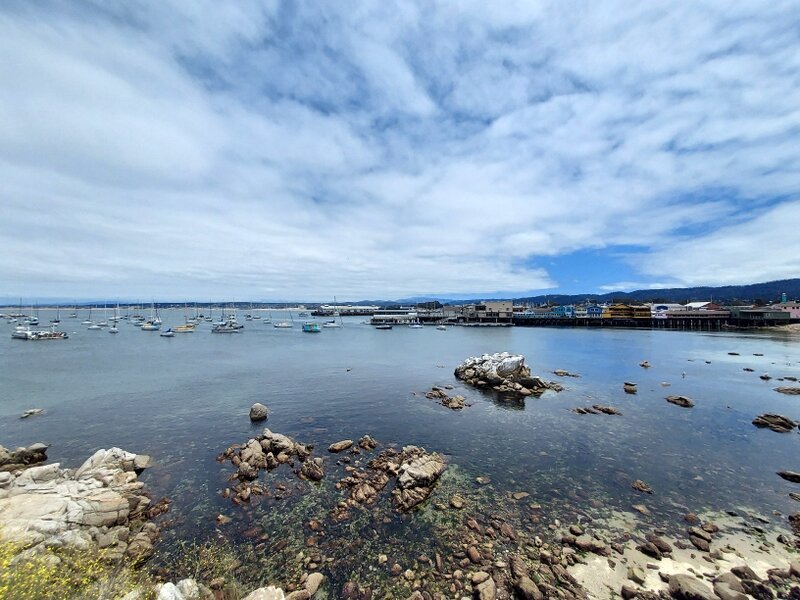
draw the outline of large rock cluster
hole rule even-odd
[[[248,440],[245,444],[230,446],[217,458],[220,462],[228,460],[238,469],[234,477],[239,482],[233,486],[234,492],[233,498],[236,503],[247,502],[252,494],[260,494],[264,491],[261,486],[253,482],[258,478],[261,471],[272,471],[284,463],[294,467],[296,459],[302,465],[295,471],[301,478],[318,481],[324,477],[323,462],[321,458],[310,458],[314,446],[296,442],[287,436],[265,428],[262,434]]]
[[[46,457],[47,445],[40,443],[36,443],[26,448],[20,447],[13,450],[7,449],[0,445],[0,473],[13,471],[22,469],[45,461]]]
[[[537,376],[531,376],[530,368],[526,365],[524,356],[504,352],[467,358],[456,368],[454,373],[457,378],[477,387],[489,387],[499,392],[514,394],[521,396],[538,396],[548,390],[560,391],[564,388],[556,382],[546,382]]]
[[[121,557],[126,554],[137,561],[151,556],[158,529],[150,522],[141,527],[133,524],[153,515],[151,502],[137,476],[149,463],[149,457],[130,453],[118,448],[106,450],[99,450],[77,469],[62,469],[58,463],[5,471],[0,476],[0,539],[17,543],[30,548],[42,547],[107,548],[111,556]],[[18,463],[6,462],[4,467]],[[19,459],[20,452],[11,455]]]
[[[429,453],[423,448],[415,446],[406,446],[400,451],[392,448],[386,449],[368,463],[368,469],[361,470],[355,469],[350,470],[350,474],[337,483],[337,488],[348,490],[348,498],[338,505],[333,513],[334,520],[343,520],[349,516],[349,509],[375,503],[381,492],[392,478],[396,479],[395,487],[392,492],[393,505],[398,512],[408,512],[429,497],[433,490],[437,481],[446,468],[446,461],[440,453]]]

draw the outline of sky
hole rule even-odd
[[[0,9],[0,297],[332,301],[430,296],[485,297],[752,283],[800,276],[800,3],[792,1],[554,2],[311,1],[35,2],[8,0]]]

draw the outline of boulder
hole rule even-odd
[[[243,600],[285,600],[283,589],[272,586],[256,589],[246,596]]]
[[[269,412],[268,408],[264,405],[260,403],[254,403],[251,407],[249,413],[249,417],[252,422],[260,422],[266,420],[268,417]]]
[[[678,406],[686,408],[692,408],[695,404],[689,397],[683,396],[670,395],[666,397],[667,402],[674,404]]]
[[[677,600],[717,600],[713,591],[707,584],[696,578],[687,574],[675,574],[670,576],[669,583],[669,592],[671,596]]]
[[[306,580],[305,585],[305,590],[312,596],[315,594],[324,580],[324,576],[320,573],[311,573]]]
[[[321,458],[317,457],[315,458],[304,461],[301,468],[301,474],[303,477],[312,481],[319,481],[323,479],[324,475],[323,462]]]
[[[348,439],[334,443],[329,446],[328,451],[332,453],[339,453],[352,447],[354,442]]]
[[[4,482],[0,495],[0,539],[28,546],[50,545],[67,546],[85,549],[87,539],[97,538],[96,534],[85,536],[100,527],[128,527],[133,517],[140,517],[142,510],[150,504],[135,469],[137,455],[115,448],[107,450],[99,450],[77,470],[61,469],[59,463],[30,467],[18,474],[13,474]],[[156,528],[154,534],[149,529],[146,537],[151,543],[157,534]],[[34,447],[34,451],[44,451],[42,447]]]
[[[780,433],[787,433],[794,430],[796,426],[796,424],[793,420],[781,415],[773,413],[765,413],[755,418],[752,422],[753,425],[760,428],[767,428]]]
[[[446,468],[445,458],[440,453],[427,453],[424,449],[413,446],[408,446],[403,448],[400,458],[400,463],[397,469],[397,484],[392,493],[395,507],[402,512],[408,511],[422,502],[430,495],[436,482]]]
[[[780,477],[788,481],[795,483],[800,483],[800,473],[792,471],[781,471],[777,473]]]
[[[779,387],[774,390],[778,392],[789,395],[800,395],[800,387]]]

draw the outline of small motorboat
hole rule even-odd
[[[326,322],[322,325],[322,327],[327,328],[339,328],[342,326],[334,319],[333,319]]]
[[[442,324],[441,324],[436,327],[437,330],[446,331],[447,329],[446,325]]]
[[[186,333],[195,331],[195,324],[185,323],[187,324],[177,326],[171,329],[177,333]]]
[[[423,325],[419,323],[411,323],[409,326],[409,328],[418,329],[422,329],[423,327]]]
[[[321,332],[321,327],[319,323],[311,321],[303,323],[302,330],[304,332],[317,333]]]
[[[281,321],[283,322],[273,323],[273,327],[276,328],[292,328],[293,324],[289,322],[285,321]]]
[[[160,337],[173,337],[175,336],[175,332],[170,328],[160,332]]]
[[[376,325],[375,328],[377,330],[391,330],[393,326],[389,324],[383,324],[381,325]]]
[[[117,334],[119,331],[118,326],[117,328],[116,324],[112,324],[112,325],[108,330],[109,333],[112,334]]]
[[[89,330],[101,330],[101,328],[99,324],[92,323],[86,328]]]

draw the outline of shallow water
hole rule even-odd
[[[631,504],[645,502],[652,512],[651,522],[667,525],[688,510],[748,508],[780,522],[771,512],[791,512],[793,485],[778,478],[774,471],[800,468],[798,433],[779,434],[750,425],[754,416],[773,411],[800,420],[800,399],[773,391],[783,375],[800,376],[800,337],[773,332],[760,334],[542,328],[476,328],[375,330],[353,317],[343,328],[308,334],[251,321],[241,335],[211,335],[208,327],[167,339],[120,321],[120,334],[86,330],[79,319],[62,321],[70,340],[34,343],[10,339],[11,324],[0,337],[0,443],[7,447],[42,441],[52,445],[48,456],[74,467],[97,448],[115,446],[152,455],[157,465],[142,477],[156,496],[171,496],[173,527],[164,535],[164,546],[181,537],[213,534],[220,511],[236,519],[226,531],[237,535],[255,523],[272,539],[295,536],[285,552],[295,554],[309,532],[302,527],[314,515],[324,516],[340,494],[332,485],[340,475],[325,450],[331,442],[369,434],[384,444],[414,444],[446,454],[452,467],[427,507],[413,516],[357,515],[346,525],[328,527],[325,536],[377,550],[400,543],[412,555],[445,538],[449,516],[436,514],[430,506],[457,491],[477,504],[528,514],[507,502],[508,491],[528,491],[527,503],[541,503],[548,518],[581,510],[590,501],[605,508],[630,510]],[[270,407],[269,428],[316,446],[316,454],[325,456],[328,473],[322,487],[298,481],[284,467],[268,477],[285,480],[293,492],[287,500],[268,499],[244,510],[219,496],[234,468],[214,460],[228,445],[243,442],[263,427],[249,424],[248,407],[257,400]],[[454,367],[467,356],[504,350],[525,355],[533,373],[564,384],[565,390],[520,402],[464,388],[452,375]],[[473,406],[452,412],[423,397],[432,385],[452,384]],[[616,406],[623,416],[575,415],[568,409],[597,403]],[[667,394],[689,395],[697,404],[690,410],[666,403]],[[629,488],[633,479],[643,479],[657,491],[645,497]],[[19,413],[32,407],[45,408],[46,415],[19,420]],[[623,380],[638,382],[638,395],[626,395],[621,388]],[[557,368],[579,373],[581,378],[560,378],[550,373]],[[473,482],[477,475],[490,475],[493,484],[482,488]],[[165,326],[180,324],[182,311],[165,316]],[[757,376],[766,371],[776,378],[766,383]],[[653,365],[649,370],[637,366],[645,358]],[[41,311],[42,324],[52,316]]]

